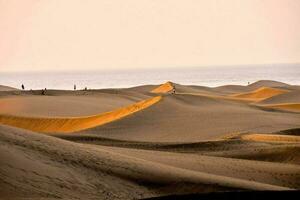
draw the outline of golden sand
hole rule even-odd
[[[144,109],[160,101],[162,98],[161,96],[157,96],[146,100],[141,101],[132,105],[126,107],[120,108],[110,112],[106,112],[98,115],[82,117],[57,118],[43,118],[25,117],[5,115],[0,115],[0,124],[8,125],[29,130],[38,132],[47,133],[67,133],[74,132],[94,127],[102,125],[122,118],[139,111]]]
[[[285,110],[289,111],[300,112],[300,103],[284,103],[280,104],[274,104],[266,105],[263,107],[273,108],[281,110]]]
[[[153,93],[167,93],[173,90],[174,88],[171,82],[167,81],[169,82],[167,82],[163,84],[151,91]]]
[[[241,139],[253,141],[273,142],[283,142],[281,143],[290,142],[300,142],[300,136],[281,135],[269,134],[248,134],[250,135],[245,135],[241,136]]]
[[[234,94],[235,95],[231,95],[231,97],[242,99],[244,99],[252,101],[260,101],[277,95],[289,92],[288,90],[274,88],[266,87],[262,87],[254,91],[250,92]]]

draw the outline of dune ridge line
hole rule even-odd
[[[281,110],[285,110],[290,111],[300,112],[300,103],[283,103],[279,104],[275,104],[263,105],[264,107],[277,109]]]
[[[75,132],[91,128],[109,123],[116,120],[120,119],[129,115],[147,108],[160,101],[162,98],[161,96],[157,96],[152,98],[144,100],[128,106],[124,107],[108,112],[102,113],[97,115],[81,117],[72,117],[50,118],[26,117],[15,116],[9,115],[0,115],[0,124],[8,125],[33,131],[37,132],[46,133],[68,133]]]
[[[167,93],[173,90],[174,88],[173,84],[169,81],[152,90],[151,93]]]
[[[233,94],[234,95],[229,95],[232,97],[246,99],[254,101],[259,101],[264,100],[271,97],[281,94],[283,94],[289,92],[289,90],[273,88],[269,87],[261,87],[256,90],[249,92]]]
[[[253,141],[273,142],[281,142],[285,143],[290,142],[294,142],[299,143],[300,141],[300,136],[283,135],[275,134],[248,134],[250,135],[245,135],[241,136],[241,139]]]

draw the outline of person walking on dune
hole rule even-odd
[[[176,93],[176,89],[174,84],[172,84],[173,90],[172,89],[172,94],[175,94]]]
[[[76,84],[74,84],[74,90],[76,90]]]
[[[21,85],[23,91],[24,89],[25,91],[25,87],[24,84]]]
[[[42,89],[42,95],[46,95],[47,88],[46,87],[43,91]]]

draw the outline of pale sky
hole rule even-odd
[[[300,0],[294,0],[21,0],[0,0],[0,71],[53,70],[70,70],[143,68],[182,67],[191,66],[268,64],[273,63],[300,63]]]

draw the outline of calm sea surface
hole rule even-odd
[[[253,66],[231,67],[212,67],[192,68],[170,69],[135,70],[103,71],[89,71],[73,72],[69,71],[63,72],[5,72],[6,73],[0,72],[0,85],[6,85],[19,88],[22,83],[25,85],[26,89],[40,89],[44,88],[53,89],[73,89],[73,85],[76,84],[78,89],[86,87],[95,89],[102,88],[121,88],[147,84],[159,84],[170,80],[170,81],[182,84],[210,86],[213,87],[222,85],[233,84],[245,85],[249,82],[251,83],[260,80],[274,80],[296,85],[300,85],[300,64],[288,65],[281,64],[283,65]]]

